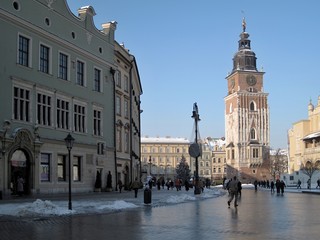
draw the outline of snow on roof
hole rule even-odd
[[[304,140],[316,138],[320,136],[320,132],[317,132],[310,134],[304,137],[302,140]]]
[[[141,137],[141,143],[171,143],[190,144],[190,141],[186,138],[182,138],[164,137]]]

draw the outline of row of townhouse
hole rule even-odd
[[[78,17],[71,12],[65,0],[57,1],[36,0],[32,1],[14,1],[0,2],[0,27],[2,32],[0,42],[2,55],[0,62],[0,150],[0,195],[15,194],[17,189],[17,177],[24,178],[24,194],[51,193],[67,192],[69,183],[72,183],[72,192],[93,192],[98,175],[102,183],[101,188],[105,188],[108,172],[112,175],[112,189],[115,189],[118,179],[128,182],[138,175],[133,168],[140,159],[140,97],[142,90],[136,60],[123,45],[118,44],[114,38],[117,22],[103,23],[101,31],[96,28],[93,21],[94,7],[88,6],[78,9]],[[65,140],[69,133],[75,139],[72,148],[67,149]]]
[[[195,159],[189,155],[189,147],[191,143],[188,139],[183,138],[163,137],[141,137],[141,159],[143,180],[146,180],[149,175],[157,178],[164,178],[164,180],[175,179],[176,175],[176,169],[182,159],[184,158],[188,164],[191,171],[191,178],[196,170]],[[201,141],[201,156],[198,157],[199,177],[203,179],[220,182],[226,175],[225,138],[215,139],[209,137],[203,140],[199,140],[199,144]]]

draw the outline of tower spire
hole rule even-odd
[[[245,17],[243,17],[242,24],[243,32],[247,31],[246,30],[246,24]]]
[[[243,17],[242,22],[242,30],[243,30],[240,34],[240,39],[238,42],[238,52],[234,55],[233,62],[233,68],[232,72],[234,72],[238,70],[247,71],[245,70],[253,71],[257,71],[256,64],[256,58],[255,54],[251,49],[251,41],[249,38],[249,33],[246,32],[246,22],[245,17]]]

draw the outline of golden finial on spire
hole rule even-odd
[[[242,22],[243,32],[247,31],[246,30],[246,23],[245,18],[244,16]]]

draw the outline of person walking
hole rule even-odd
[[[185,181],[185,190],[188,191],[189,191],[189,183],[187,179]]]
[[[180,189],[180,179],[177,178],[175,181],[175,186],[177,191],[181,190]]]
[[[310,189],[311,189],[311,179],[309,178],[307,182],[307,188]]]
[[[257,187],[258,183],[256,179],[254,182],[255,191],[257,191]]]
[[[301,189],[301,180],[299,179],[298,178],[297,189]]]
[[[238,194],[240,198],[241,196],[242,184],[240,180],[238,182]]]
[[[272,193],[274,193],[274,184],[275,186],[273,179],[270,184],[271,192]]]
[[[123,184],[120,178],[118,181],[119,192],[121,193],[122,191]]]
[[[112,191],[112,178],[111,171],[109,171],[107,177],[107,186],[106,184],[107,191]]]
[[[135,194],[135,198],[137,198],[138,190],[140,187],[140,183],[136,177],[135,180],[132,184],[132,189],[133,189]]]
[[[320,188],[320,179],[318,177],[316,189],[319,188]]]
[[[160,190],[161,188],[161,182],[160,181],[162,180],[158,179],[157,182],[157,189]]]
[[[286,186],[283,180],[282,179],[280,183],[281,195],[285,194],[284,193],[284,189]]]
[[[163,179],[162,177],[161,186],[162,184],[162,189],[164,189],[165,183],[164,177]]]
[[[281,183],[279,179],[277,179],[276,182],[276,187],[277,195],[281,194],[280,193]]]
[[[235,175],[232,180],[229,183],[229,191],[230,195],[229,199],[227,203],[228,203],[228,207],[230,208],[230,205],[234,198],[234,206],[236,207],[238,206],[237,202],[238,194],[238,181]]]
[[[22,196],[24,191],[24,178],[23,180],[22,176],[19,176],[17,180],[17,191],[19,196]]]

